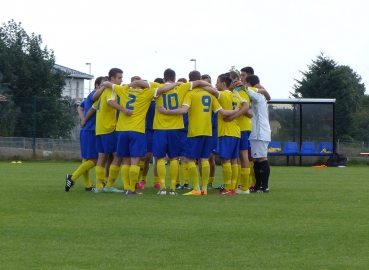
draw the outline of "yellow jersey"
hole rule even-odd
[[[116,101],[117,98],[115,93],[114,92],[111,88],[105,88],[98,101],[95,102],[93,107],[96,109],[96,135],[108,134],[114,131],[116,127],[117,120],[116,119],[116,109],[113,108],[108,105],[108,101],[111,100]]]
[[[195,88],[186,94],[184,99],[183,106],[189,106],[188,115],[188,119],[189,123],[188,128],[188,137],[205,136],[212,136],[212,112],[217,112],[222,108],[216,98],[203,89],[201,88]]]
[[[113,85],[113,89],[115,93],[119,96],[119,105],[123,107],[132,111],[132,113],[129,117],[122,112],[119,112],[118,122],[116,127],[116,131],[133,131],[143,133],[145,133],[145,123],[146,115],[152,100],[154,98],[157,88],[135,89],[131,88],[127,86]]]
[[[218,137],[227,136],[235,137],[240,138],[240,128],[238,124],[238,118],[235,119],[229,122],[225,122],[222,115],[218,113]],[[228,90],[222,90],[224,91],[219,91],[219,96],[218,100],[223,109],[228,110],[233,110],[237,108],[241,108],[241,101],[239,97],[232,92]]]
[[[165,109],[170,110],[178,109],[181,105],[187,92],[192,89],[192,82],[184,83],[175,87],[171,90],[158,96],[156,99],[156,106],[160,107],[164,107]],[[184,129],[183,115],[168,115],[157,113],[155,113],[153,128],[159,130],[163,130]],[[159,87],[163,86],[162,84],[150,83],[153,87]]]
[[[251,118],[250,118],[245,115],[241,115],[238,117],[238,121],[240,128],[241,131],[251,131],[252,129],[252,122]],[[248,95],[245,91],[246,90],[239,90],[241,91],[233,90],[234,94],[238,95],[241,100],[241,104],[243,102],[247,102],[247,103],[250,107],[250,98]]]

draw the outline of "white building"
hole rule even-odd
[[[60,70],[68,74],[67,78],[65,80],[66,84],[63,91],[62,96],[65,97],[67,96],[77,100],[77,102],[79,102],[83,100],[85,96],[85,91],[87,96],[88,95],[89,89],[84,87],[84,81],[86,80],[90,80],[94,79],[94,76],[69,68],[56,64],[54,66],[55,69]]]

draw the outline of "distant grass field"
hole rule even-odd
[[[0,269],[367,269],[369,261],[368,233],[369,229],[368,215],[369,195],[368,167],[329,168],[321,169],[306,167],[271,167],[270,194],[260,194],[225,196],[215,195],[213,190],[208,196],[158,196],[152,186],[152,177],[142,196],[127,196],[120,194],[97,194],[84,192],[83,179],[79,179],[73,189],[68,193],[64,191],[65,174],[73,172],[80,163],[25,162],[19,165],[1,161],[0,166],[1,191],[0,228]],[[218,166],[215,187],[221,183],[221,168]],[[116,186],[122,189],[122,183],[119,176]],[[96,180],[92,171],[92,184]]]

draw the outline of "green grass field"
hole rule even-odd
[[[369,230],[368,213],[369,198],[368,167],[329,168],[321,169],[306,167],[271,167],[270,194],[260,194],[225,196],[215,195],[213,190],[208,196],[158,196],[152,187],[152,177],[148,181],[148,187],[141,196],[127,196],[120,194],[97,194],[84,192],[83,179],[79,179],[73,189],[68,193],[64,191],[65,174],[73,172],[79,163],[26,162],[19,164],[0,162],[1,189],[0,230],[0,269],[367,269],[369,261],[368,234]],[[221,168],[217,166],[216,185],[221,183]],[[115,186],[122,188],[120,177]],[[91,172],[93,184],[95,174]]]

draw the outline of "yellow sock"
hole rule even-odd
[[[108,181],[108,179],[109,179],[106,175],[103,180],[103,183],[106,185]]]
[[[146,182],[147,176],[145,175],[144,177],[143,174],[141,178],[142,180],[142,181]]]
[[[235,188],[238,188],[239,185],[242,185],[241,174],[241,165],[238,165],[238,171],[237,182]]]
[[[249,181],[250,185],[255,186],[256,182],[254,168],[254,162],[252,161],[250,161],[250,176]]]
[[[202,169],[202,190],[207,190],[207,188],[209,181],[210,170],[210,166],[208,161],[203,162],[201,163]]]
[[[193,189],[196,191],[199,190],[198,172],[195,162],[189,162],[187,163],[188,173],[190,178],[193,185]]]
[[[136,165],[131,165],[129,171],[130,185],[130,189],[131,191],[135,191],[135,186],[138,181],[138,176],[140,171],[140,167]]]
[[[145,163],[143,160],[140,160],[139,167],[139,169],[140,167],[137,183],[140,178],[141,178]]]
[[[103,188],[103,182],[105,170],[105,168],[101,166],[97,166],[95,167],[96,179],[96,188],[101,189]]]
[[[246,191],[247,190],[249,189],[249,184],[250,172],[250,168],[241,168],[241,180],[242,190]]]
[[[117,177],[118,176],[120,167],[119,166],[111,165],[110,164],[109,173],[109,177],[108,181],[106,185],[108,186],[106,187],[112,187],[114,184],[115,180]]]
[[[121,171],[122,181],[124,186],[124,190],[130,190],[130,182],[129,173],[130,165],[123,165],[121,169]]]
[[[158,183],[160,183],[159,176],[154,176],[154,185]]]
[[[222,171],[224,184],[224,188],[228,191],[231,190],[231,184],[232,172],[231,163],[223,163],[222,166],[223,170]]]
[[[78,177],[82,175],[86,172],[88,172],[91,168],[95,167],[95,164],[90,160],[87,161],[82,163],[72,175],[72,181],[76,181]]]
[[[178,171],[176,179],[176,184],[180,184],[180,165],[178,162]]]
[[[157,162],[157,171],[160,183],[160,189],[166,189],[165,180],[166,176],[166,172],[165,161],[164,159],[159,159]]]
[[[188,164],[186,162],[182,162],[181,167],[182,179],[182,183],[184,184],[188,184]]]
[[[236,189],[238,174],[238,164],[235,164],[231,166],[232,174],[231,183],[232,189]]]
[[[209,177],[209,183],[213,183],[215,179],[215,177]]]
[[[170,174],[170,189],[175,190],[176,181],[178,173],[178,160],[171,160],[170,162],[170,166],[169,170]]]

